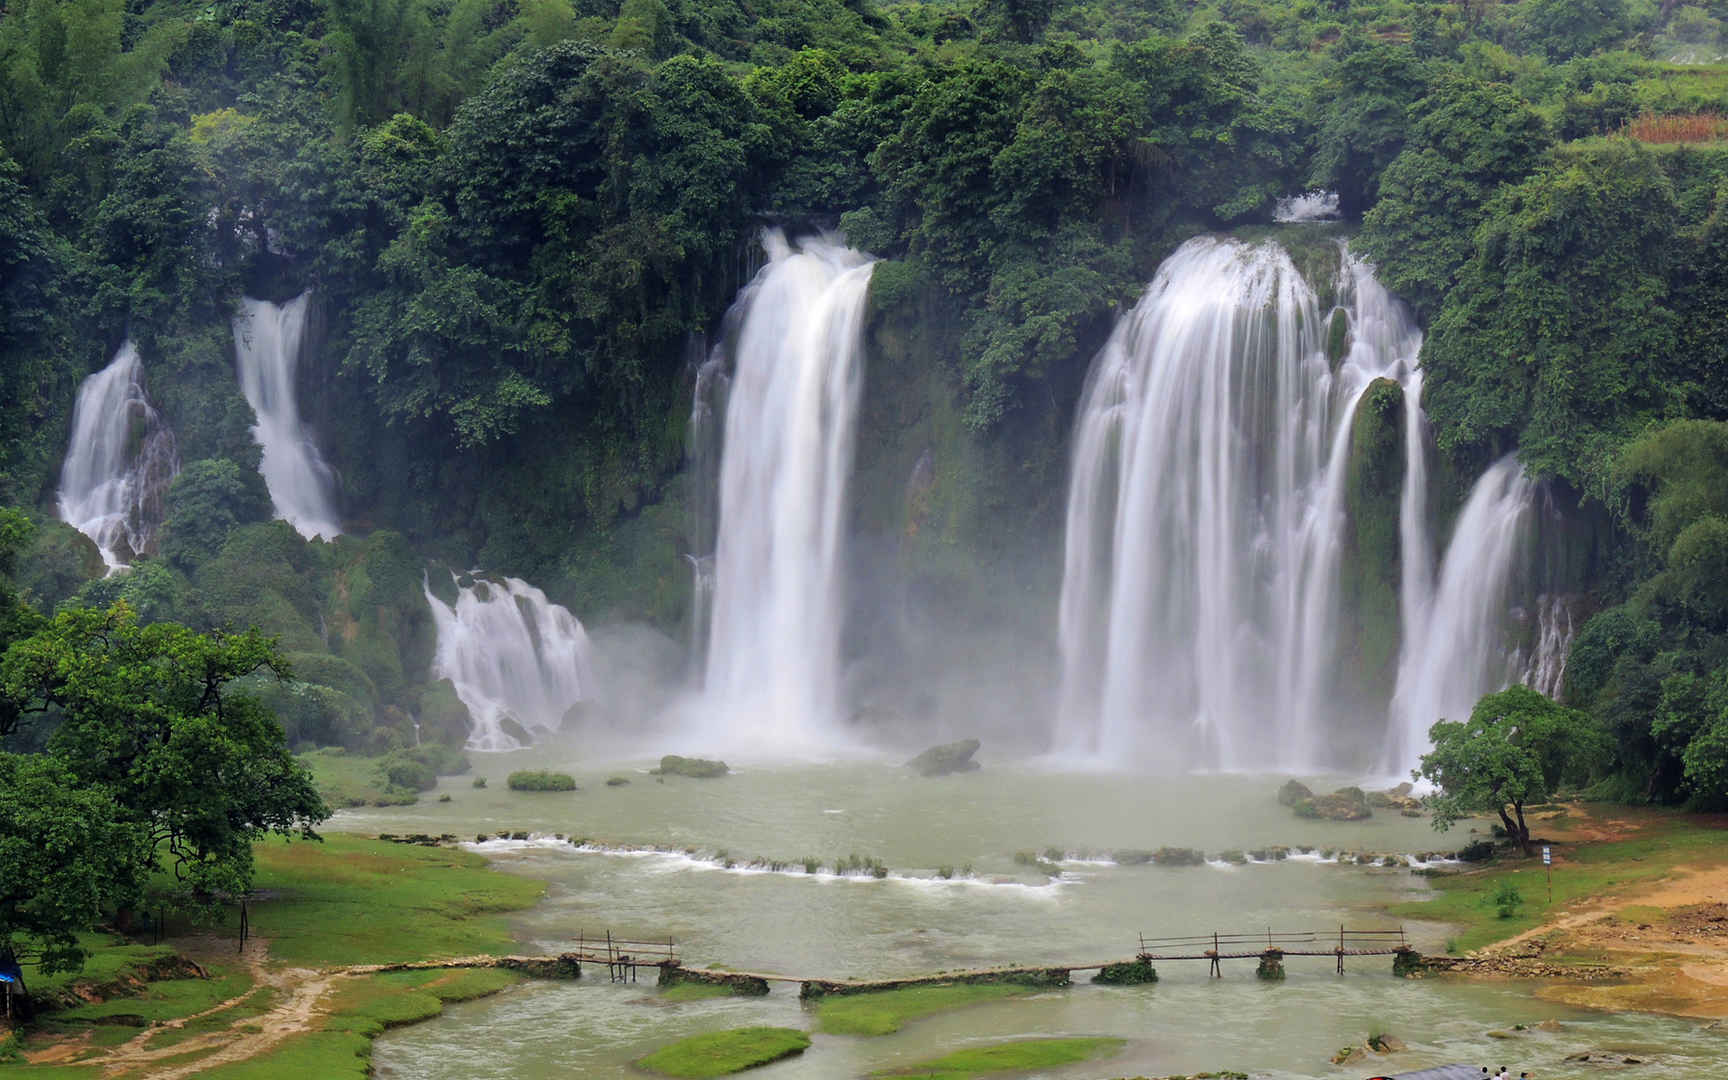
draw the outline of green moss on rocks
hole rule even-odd
[[[727,775],[730,770],[725,761],[684,757],[677,755],[665,755],[661,760],[659,768],[650,771],[656,775],[676,775],[699,779],[716,778]]]
[[[1400,515],[1405,466],[1405,404],[1403,388],[1391,379],[1379,378],[1365,390],[1353,420],[1345,483],[1346,528],[1345,549],[1340,569],[1341,607],[1346,621],[1340,640],[1342,670],[1356,672],[1360,701],[1380,701],[1389,696],[1395,676],[1401,629],[1399,606],[1401,571]]]
[[[1137,957],[1136,960],[1105,965],[1091,980],[1095,983],[1109,985],[1139,985],[1156,983],[1159,979],[1157,973],[1148,957]]]
[[[549,791],[564,792],[577,790],[577,786],[573,777],[565,773],[543,770],[524,770],[510,773],[507,779],[508,789],[516,791]]]
[[[812,1042],[806,1033],[794,1029],[773,1027],[752,1027],[703,1034],[680,1040],[650,1054],[635,1063],[639,1068],[662,1075],[681,1078],[705,1078],[729,1075],[802,1053]]]

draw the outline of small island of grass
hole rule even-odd
[[[959,1080],[984,1074],[1003,1072],[1019,1072],[1064,1066],[1112,1054],[1120,1050],[1126,1040],[1110,1037],[1067,1037],[1014,1040],[963,1050],[903,1068],[878,1072],[875,1076],[934,1078],[941,1080]]]
[[[507,779],[508,789],[515,791],[576,791],[577,786],[573,777],[569,774],[544,770],[525,770],[510,773]]]
[[[946,984],[910,987],[876,992],[833,996],[823,999],[818,1008],[819,1030],[831,1034],[878,1036],[897,1032],[904,1023],[946,1010],[993,1000],[1026,995],[1035,991],[1033,987],[1004,983]]]
[[[681,1078],[703,1078],[729,1075],[802,1053],[811,1043],[809,1035],[794,1029],[774,1027],[750,1027],[703,1034],[684,1039],[657,1050],[636,1062],[638,1067],[662,1075]]]

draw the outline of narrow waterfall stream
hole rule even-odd
[[[152,551],[155,530],[162,520],[164,496],[180,465],[174,435],[149,402],[145,392],[140,354],[130,339],[121,346],[108,366],[84,379],[74,405],[71,436],[61,472],[57,499],[60,518],[92,539],[110,572],[126,567],[132,558]]]
[[[843,534],[862,380],[862,317],[873,261],[827,237],[790,244],[776,231],[764,240],[770,261],[740,297],[719,464],[716,538],[705,684],[708,734],[773,752],[819,749],[832,741],[839,718]]]
[[[432,675],[450,680],[471,718],[470,749],[490,751],[512,750],[533,743],[537,737],[558,732],[570,707],[592,696],[591,646],[583,625],[568,609],[549,601],[544,592],[519,579],[508,577],[495,580],[477,579],[459,587],[454,605],[443,603],[428,585],[424,593],[433,615],[437,638]]]
[[[260,467],[278,517],[287,521],[304,537],[334,538],[341,532],[334,496],[334,475],[318,449],[309,428],[301,420],[295,385],[311,294],[304,293],[284,305],[246,297],[232,322],[241,390],[257,416],[253,434],[263,451]]]

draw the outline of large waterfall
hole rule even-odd
[[[145,393],[141,360],[135,345],[128,339],[108,366],[83,380],[74,407],[71,438],[61,471],[58,495],[59,516],[95,542],[109,571],[124,567],[132,557],[151,552],[154,529],[161,521],[166,490],[179,468],[174,436],[150,405]]]
[[[252,435],[263,449],[260,468],[278,517],[286,520],[304,537],[334,538],[341,532],[333,495],[334,477],[300,416],[295,385],[311,294],[305,292],[283,306],[246,297],[232,323],[242,392],[257,416]]]
[[[769,262],[739,299],[718,477],[718,517],[705,688],[705,705],[727,738],[771,750],[820,747],[833,737],[839,712],[839,649],[843,602],[841,563],[849,481],[862,379],[862,317],[872,264],[870,258],[825,237],[790,245],[778,232],[765,236]]]
[[[512,750],[540,736],[559,731],[569,708],[592,695],[591,649],[588,637],[580,621],[564,607],[551,603],[542,591],[519,579],[507,577],[496,580],[478,579],[459,587],[454,606],[443,603],[428,586],[424,592],[435,621],[437,643],[431,671],[435,677],[449,679],[472,718],[468,747],[478,750]]]
[[[1406,310],[1354,258],[1343,257],[1337,282],[1338,304],[1350,325],[1350,347],[1334,367],[1328,356],[1329,314],[1281,246],[1205,236],[1187,242],[1163,264],[1138,306],[1124,318],[1094,362],[1081,403],[1073,444],[1059,632],[1064,672],[1056,748],[1070,756],[1170,768],[1315,768],[1337,763],[1327,735],[1339,617],[1338,574],[1346,527],[1345,488],[1352,420],[1362,394],[1376,378],[1391,377],[1404,386],[1409,490],[1401,516],[1404,537],[1422,532],[1423,452],[1414,363],[1421,339]],[[1427,569],[1417,566],[1404,587],[1414,593]]]
[[[1515,681],[1541,680],[1544,662],[1553,670],[1571,626],[1545,628],[1547,657],[1539,649],[1534,664],[1525,664],[1517,651],[1508,648],[1507,627],[1514,602],[1515,573],[1525,561],[1536,487],[1510,454],[1490,467],[1474,486],[1454,526],[1432,599],[1420,619],[1407,619],[1385,762],[1391,772],[1409,768],[1428,747],[1427,732],[1437,719],[1465,720],[1479,697]]]

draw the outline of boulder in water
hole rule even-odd
[[[1314,796],[1295,804],[1293,808],[1297,816],[1312,819],[1339,821],[1352,821],[1368,819],[1373,815],[1366,796],[1359,788],[1342,788],[1330,795]]]
[[[651,771],[654,775],[676,775],[701,779],[722,777],[728,774],[730,770],[725,761],[685,757],[677,755],[664,755],[661,760],[659,768]]]
[[[981,746],[980,740],[974,738],[931,747],[906,763],[907,767],[914,769],[922,776],[931,777],[978,770],[982,766],[972,758]]]
[[[1281,805],[1288,806],[1294,806],[1303,801],[1312,798],[1314,793],[1307,786],[1296,780],[1290,779],[1280,788],[1278,794],[1278,800]]]

